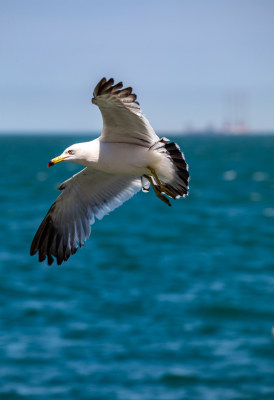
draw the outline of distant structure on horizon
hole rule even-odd
[[[252,133],[248,122],[249,118],[249,103],[250,103],[248,94],[246,92],[238,90],[234,90],[224,94],[222,100],[223,109],[220,126],[211,122],[207,123],[203,128],[197,129],[193,123],[189,122],[185,125],[184,132],[192,134],[247,134]]]
[[[223,119],[223,123],[221,127],[221,132],[224,133],[241,134],[245,134],[250,133],[249,125],[247,121],[249,116],[249,97],[247,93],[243,91],[236,90],[228,93],[224,94],[223,99],[223,112],[224,114]]]

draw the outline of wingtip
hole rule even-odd
[[[30,250],[30,256],[34,256],[37,252],[38,250],[36,246],[35,236],[34,238],[31,245]]]
[[[106,82],[107,81],[105,77],[103,77],[98,83],[94,89],[93,94],[94,98],[95,97],[97,96],[101,86],[105,84]],[[93,98],[92,101],[93,103]]]

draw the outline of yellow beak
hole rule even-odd
[[[56,157],[49,161],[49,164],[48,162],[47,167],[51,167],[51,166],[55,165],[55,164],[65,160],[67,157],[68,159],[68,156],[62,157],[63,156],[60,156]]]

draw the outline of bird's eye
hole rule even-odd
[[[74,155],[74,150],[68,150],[68,153],[72,155],[73,153]]]

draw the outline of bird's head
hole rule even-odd
[[[58,163],[63,161],[67,161],[81,164],[81,160],[83,159],[83,144],[81,143],[79,144],[75,144],[71,146],[64,150],[64,151],[61,155],[54,158],[50,160],[47,166],[50,167]]]

